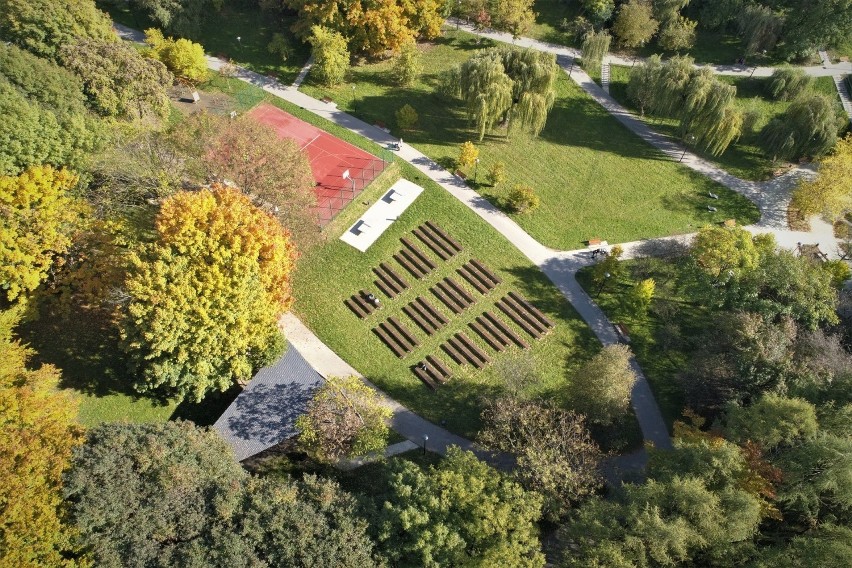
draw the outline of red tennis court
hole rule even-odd
[[[252,109],[249,114],[259,121],[274,128],[281,137],[293,139],[307,153],[316,184],[317,207],[321,225],[325,225],[350,202],[377,176],[383,171],[385,165],[382,160],[340,139],[269,104],[265,103]]]

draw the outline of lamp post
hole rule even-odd
[[[598,297],[602,291],[607,281],[611,276],[612,275],[608,272],[607,271],[604,275],[605,277],[601,282],[596,294],[596,297]]]
[[[237,36],[236,38],[240,47],[241,47],[241,36]]]
[[[477,158],[475,160],[475,167],[474,182],[476,185],[477,181],[478,171],[478,166],[480,162],[480,160],[481,159]]]
[[[458,32],[460,26],[461,10],[461,0],[457,0],[457,11],[456,15],[457,25],[457,30]]]
[[[685,139],[685,142],[683,151],[681,156],[678,162],[682,162],[684,158],[687,151],[686,143],[692,144],[695,140],[695,136],[692,134],[688,134]]]
[[[429,439],[428,435],[424,434],[423,437],[423,455],[425,455],[427,450],[427,443]]]
[[[357,112],[356,103],[356,86],[352,84],[351,90],[352,88],[352,101],[353,113]]]

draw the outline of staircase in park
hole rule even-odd
[[[601,86],[606,93],[610,92],[609,84],[610,86],[610,64],[604,60],[601,65]]]
[[[849,118],[852,124],[852,97],[850,97],[849,81],[844,79],[842,75],[834,75],[833,78],[843,107]]]

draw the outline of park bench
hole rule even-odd
[[[499,352],[503,351],[507,345],[502,339],[499,339],[492,334],[491,330],[486,328],[478,321],[473,321],[468,324],[470,328],[492,348]]]
[[[372,270],[379,278],[373,282],[377,287],[390,298],[394,298],[408,287],[408,283],[397,274],[388,266],[384,262],[377,267],[374,267]]]
[[[613,324],[613,326],[618,335],[620,341],[624,343],[630,343],[629,330],[625,323],[617,322]]]
[[[555,324],[550,320],[535,306],[528,300],[519,294],[511,290],[508,295],[515,300],[531,314],[538,319],[541,323],[550,328],[555,327]]]
[[[430,271],[438,267],[424,252],[404,237],[400,239],[404,246],[425,266],[429,267]]]
[[[461,333],[456,333],[453,337],[449,338],[441,347],[455,362],[461,365],[470,364],[479,369],[489,362],[490,358],[469,339]]]
[[[451,376],[450,370],[436,357],[430,355],[424,360],[412,367],[413,373],[434,391],[440,384],[444,384]]]
[[[425,225],[430,229],[442,239],[456,251],[456,253],[460,252],[463,250],[460,244],[451,237],[442,229],[437,225],[431,221],[426,221]]]
[[[432,292],[449,308],[457,315],[475,303],[473,297],[457,283],[453,280],[449,278],[445,278],[431,288]]]
[[[603,242],[601,238],[597,237],[593,238],[591,238],[587,240],[587,244],[589,247],[596,246],[600,246]]]
[[[484,295],[490,291],[489,287],[482,283],[482,282],[477,276],[474,271],[469,268],[467,264],[463,266],[458,268],[457,269],[458,274],[479,292]]]
[[[380,304],[373,294],[361,289],[357,294],[352,295],[349,299],[345,300],[343,303],[361,319],[363,319],[371,314],[374,310],[378,308]]]
[[[441,259],[441,260],[446,261],[453,256],[454,252],[450,247],[445,246],[443,242],[432,234],[421,227],[413,229],[412,233]]]
[[[529,323],[528,320],[523,317],[513,309],[511,305],[503,298],[495,304],[501,311],[523,330],[535,339],[539,339],[543,334],[543,332],[539,326],[535,326]]]
[[[495,273],[488,268],[480,261],[475,258],[471,258],[470,263],[472,265],[478,270],[478,275],[482,276],[492,283],[494,287],[500,284],[502,281]]]
[[[418,279],[421,279],[429,273],[429,270],[423,267],[416,259],[411,256],[413,255],[404,248],[394,255],[394,259],[413,276]]]
[[[402,358],[419,345],[419,341],[416,338],[399,320],[394,317],[390,317],[372,330],[398,357]]]
[[[403,312],[407,315],[430,336],[449,322],[438,310],[422,297],[419,297],[403,308]]]
[[[523,349],[527,349],[531,346],[516,333],[504,322],[497,316],[490,312],[485,312],[482,317],[488,321],[506,337],[509,339],[519,347]]]

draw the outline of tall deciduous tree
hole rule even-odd
[[[815,406],[802,399],[782,397],[771,393],[762,396],[759,400],[748,406],[733,405],[727,409],[725,421],[725,436],[741,444],[750,441],[758,443],[763,449],[770,450],[781,444],[789,444],[802,437],[810,437],[816,434],[818,426]]]
[[[399,54],[395,59],[392,73],[397,84],[401,86],[409,86],[416,80],[422,70],[421,55],[414,40],[405,43],[402,47]]]
[[[815,93],[795,101],[788,107],[783,116],[771,120],[760,133],[760,142],[763,149],[774,160],[780,159],[793,160],[808,156],[817,158],[829,151],[836,144],[838,131],[838,119],[835,112],[834,102],[823,95]]]
[[[598,470],[601,453],[585,426],[583,417],[561,409],[550,403],[520,400],[516,398],[493,399],[487,404],[482,416],[485,426],[480,432],[478,440],[486,447],[516,456],[517,462],[516,477],[527,489],[536,491],[545,497],[545,515],[554,519],[559,517],[598,488],[601,482]]]
[[[597,32],[591,31],[584,36],[582,44],[582,64],[584,69],[591,73],[599,72],[603,59],[609,50],[611,41],[611,37],[608,32],[604,31]]]
[[[533,11],[534,0],[498,0],[492,9],[492,23],[495,29],[511,33],[512,37],[516,39],[526,33],[535,21],[535,14]]]
[[[809,215],[824,213],[832,217],[837,217],[843,211],[852,207],[852,135],[847,135],[844,139],[838,142],[832,153],[820,160],[817,175],[814,179],[802,181],[793,194],[792,204],[804,214]]]
[[[778,6],[785,12],[782,34],[783,52],[789,57],[806,54],[826,46],[837,45],[846,40],[852,35],[852,0],[777,0],[772,3]]]
[[[585,12],[593,24],[598,27],[602,27],[612,16],[615,9],[615,4],[614,0],[580,0]]]
[[[205,16],[215,8],[219,8],[224,4],[223,0],[128,0],[144,13],[160,28],[169,33],[184,37],[195,38],[199,32],[201,24]]]
[[[0,35],[21,47],[40,56],[50,58],[55,57],[61,47],[81,39],[93,39],[117,42],[118,38],[113,31],[110,19],[106,14],[97,9],[93,0],[67,0],[60,2],[52,0],[0,0]]]
[[[0,564],[5,566],[57,567],[74,565],[69,553],[73,552],[70,540],[71,532],[65,521],[65,509],[62,499],[62,477],[68,466],[72,450],[81,440],[81,431],[75,424],[77,403],[65,392],[57,392],[61,372],[50,365],[33,370],[27,368],[27,361],[33,353],[12,336],[12,328],[16,321],[16,314],[11,311],[0,312],[0,435]]]
[[[573,408],[584,415],[590,422],[605,425],[612,424],[629,410],[630,393],[637,377],[630,364],[631,352],[627,346],[620,344],[606,346],[578,371],[569,385],[567,394]]]
[[[745,41],[745,52],[749,55],[753,55],[763,51],[774,49],[784,24],[784,17],[767,6],[749,3],[743,6],[738,18],[738,27],[740,35]]]
[[[540,496],[525,491],[518,485],[476,458],[474,454],[451,447],[445,459],[425,472],[411,462],[402,460],[394,463],[387,495],[374,526],[382,549],[390,561],[398,565],[414,565],[432,568],[443,566],[469,566],[473,567],[510,566],[529,568],[544,566],[544,557],[540,551],[536,521],[540,518],[542,501]]]
[[[251,116],[245,115],[234,120],[214,120],[212,136],[207,140],[203,149],[202,160],[206,172],[213,172],[220,178],[234,182],[244,192],[251,197],[257,206],[274,215],[292,235],[297,245],[305,250],[315,243],[319,237],[318,220],[315,208],[316,204],[315,183],[307,156],[294,141],[280,137],[274,129],[259,122]]]
[[[378,393],[356,376],[343,377],[328,377],[323,385],[318,388],[308,406],[307,412],[298,419],[296,424],[300,431],[299,444],[322,461],[332,462],[344,457],[352,457],[385,450],[389,430],[387,422],[393,413],[379,397]]]
[[[466,104],[468,115],[475,125],[480,141],[484,138],[485,133],[492,128],[505,114],[511,108],[513,83],[510,77],[506,74],[504,65],[499,53],[493,50],[487,50],[476,55],[461,65],[458,75],[458,89],[462,99]]]
[[[664,22],[661,27],[658,38],[658,44],[664,49],[671,51],[689,50],[695,44],[697,22],[688,19],[682,16],[678,16]]]
[[[94,109],[102,115],[124,118],[134,116],[141,118],[149,113],[164,119],[171,109],[166,89],[174,79],[164,64],[156,60],[143,57],[132,45],[122,42],[107,42],[95,40],[83,40],[74,44],[64,46],[60,52],[60,58],[65,66],[76,73],[83,81],[85,91]]]
[[[18,176],[0,177],[0,219],[2,223],[0,230],[0,286],[3,290],[4,301],[12,302],[24,298],[46,279],[58,257],[70,248],[72,234],[79,229],[85,206],[69,193],[79,180],[76,175],[66,170],[57,170],[49,165],[30,168]]]
[[[312,53],[314,60],[314,69],[320,82],[328,86],[333,86],[342,83],[349,68],[350,56],[346,40],[342,34],[320,26],[314,26],[311,35],[308,40],[312,47]]]
[[[145,30],[145,43],[149,46],[148,55],[161,62],[177,77],[192,84],[204,81],[208,75],[208,67],[203,47],[199,44],[183,38],[176,39],[164,37],[161,31],[155,28]]]
[[[620,6],[615,20],[612,29],[620,44],[627,47],[635,47],[646,44],[658,30],[659,23],[653,16],[650,0],[630,0]]]
[[[807,75],[803,69],[794,67],[778,67],[773,72],[768,85],[768,90],[770,94],[774,99],[783,101],[795,99],[809,89],[814,82],[813,77]]]
[[[120,326],[123,346],[140,393],[158,389],[198,401],[212,390],[227,390],[234,382],[250,380],[254,370],[272,361],[283,350],[283,339],[276,325],[278,319],[291,303],[289,280],[295,254],[287,233],[273,217],[257,208],[237,189],[215,185],[211,190],[178,193],[163,202],[156,221],[156,242],[144,246],[131,259],[131,269],[125,285],[129,300],[124,307]]]

